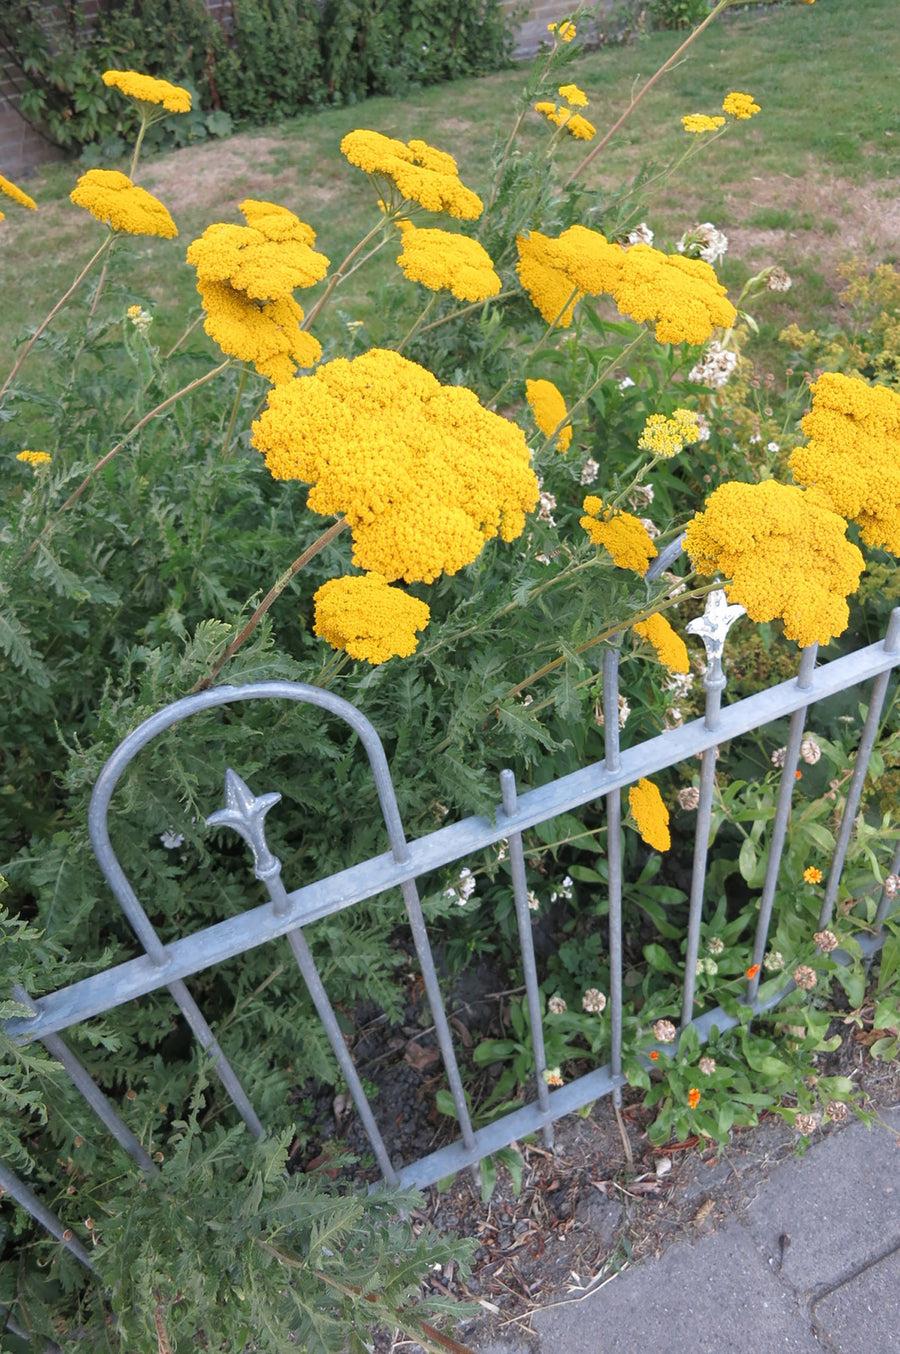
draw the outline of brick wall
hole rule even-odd
[[[50,144],[25,122],[19,111],[20,100],[24,79],[22,72],[7,61],[0,60],[0,172],[14,181],[24,177],[39,164],[62,156],[62,152]],[[532,57],[547,38],[547,25],[567,17],[575,7],[577,0],[530,0],[527,17],[520,25],[514,56],[524,59]],[[231,18],[231,0],[205,0],[209,12],[227,27]],[[80,9],[85,18],[90,19],[98,12],[99,0],[81,0]],[[501,0],[506,9],[522,9],[521,0]],[[51,21],[62,22],[61,14],[48,4],[48,14]],[[608,8],[612,8],[615,0],[608,0]]]

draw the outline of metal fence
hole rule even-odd
[[[701,1040],[738,1022],[718,1008],[692,1018],[718,746],[790,714],[790,724],[759,909],[752,964],[763,962],[808,709],[817,702],[874,678],[823,899],[819,928],[831,917],[892,670],[900,664],[900,608],[894,611],[884,640],[818,667],[816,646],[801,651],[797,677],[723,708],[723,649],[729,625],[744,612],[714,591],[703,615],[687,627],[706,645],[705,715],[687,724],[620,752],[618,652],[611,648],[603,655],[604,760],[519,795],[511,770],[500,774],[500,805],[493,820],[473,816],[409,843],[405,837],[385,755],[373,726],[351,704],[319,688],[281,681],[215,689],[177,701],[145,721],[119,745],[96,781],[88,816],[95,856],[145,952],[140,956],[35,1000],[19,987],[12,994],[34,1014],[5,1022],[6,1034],[23,1044],[39,1039],[59,1062],[90,1107],[143,1172],[153,1175],[158,1168],[61,1037],[61,1031],[166,986],[254,1138],[265,1131],[251,1101],[185,983],[192,976],[257,946],[285,938],[296,959],[387,1183],[425,1187],[538,1130],[552,1146],[553,1121],[606,1095],[621,1103],[623,1001],[621,791],[638,780],[700,755],[701,769],[683,982],[682,1027],[692,1020]],[[234,770],[225,771],[225,808],[211,813],[206,822],[236,830],[251,847],[255,874],[268,890],[268,903],[164,944],[121,869],[110,842],[107,819],[111,798],[129,761],[159,734],[204,709],[254,700],[307,702],[341,717],[358,735],[371,765],[390,848],[386,853],[289,892],[265,837],[264,816],[282,797],[276,792],[253,793]],[[396,1171],[307,944],[305,929],[314,922],[397,887],[402,893],[461,1133],[457,1141]],[[417,889],[417,879],[504,840],[508,845],[536,1072],[536,1100],[474,1131]],[[538,976],[532,940],[523,832],[544,821],[600,799],[605,802],[608,833],[611,1061],[552,1092],[546,1083]],[[79,1238],[14,1174],[0,1163],[0,1186],[90,1269],[90,1256]],[[745,1001],[755,1013],[775,1006],[794,988],[792,980],[761,1000],[758,973],[748,984]],[[875,954],[891,901],[885,890],[878,906],[874,931],[864,939],[864,953]],[[899,847],[890,870],[900,869]]]

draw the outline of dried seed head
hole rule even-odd
[[[812,1115],[804,1113],[797,1113],[794,1122],[794,1126],[797,1132],[805,1136],[811,1135],[815,1130],[817,1126],[817,1119]]]
[[[597,989],[588,989],[584,994],[582,1003],[584,1011],[591,1013],[602,1014],[607,1004],[607,999],[605,995]]]
[[[780,951],[769,951],[764,958],[763,963],[763,967],[768,972],[778,972],[783,970],[784,966],[784,958]]]
[[[771,755],[771,763],[777,768],[782,768],[785,763],[786,751],[787,751],[786,747],[781,747],[774,750]]]
[[[714,1059],[708,1056],[704,1056],[699,1061],[698,1065],[701,1072],[705,1075],[712,1075],[716,1069],[716,1063]]]
[[[694,810],[698,807],[700,798],[700,790],[696,787],[691,786],[682,788],[678,793],[677,797],[681,809],[689,811]]]
[[[566,1012],[567,1008],[567,1004],[563,998],[557,994],[550,998],[548,1004],[549,1011],[553,1014],[558,1015]]]
[[[826,1103],[826,1112],[831,1120],[838,1123],[846,1121],[849,1116],[849,1110],[846,1104],[839,1101],[831,1100]]]
[[[888,898],[894,898],[900,889],[900,875],[892,873],[885,878],[883,886],[884,891]]]
[[[800,750],[800,756],[807,764],[814,764],[818,762],[821,756],[821,748],[813,736],[808,736],[802,739]]]
[[[666,1019],[660,1019],[655,1022],[652,1027],[654,1036],[660,1043],[671,1043],[675,1040],[677,1031],[673,1023]]]
[[[798,987],[804,990],[811,990],[816,986],[817,976],[814,970],[810,967],[806,965],[799,965],[794,971],[792,976],[795,983]]]
[[[707,948],[711,955],[719,955],[724,952],[725,946],[724,942],[720,937],[712,936],[707,943]]]
[[[817,946],[822,953],[829,953],[836,949],[838,944],[838,939],[832,931],[828,930],[823,930],[814,934],[814,939]]]

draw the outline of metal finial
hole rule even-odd
[[[747,612],[741,604],[728,604],[725,590],[717,589],[708,594],[703,615],[692,620],[686,627],[687,632],[700,637],[705,646],[710,674],[717,674],[721,668],[721,661],[726,637],[731,625]]]
[[[206,818],[207,826],[230,826],[247,842],[253,852],[256,877],[261,880],[267,879],[281,870],[280,862],[270,851],[266,843],[264,823],[265,813],[282,800],[282,794],[275,792],[256,797],[239,775],[230,768],[225,772],[225,796],[226,808],[213,813]]]

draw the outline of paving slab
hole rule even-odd
[[[813,1304],[812,1313],[815,1328],[820,1331],[839,1354],[896,1354],[900,1344],[900,1315],[898,1311],[898,1295],[900,1291],[900,1250],[863,1269],[860,1274],[834,1289]]]
[[[692,1245],[681,1242],[669,1248],[659,1260],[641,1263],[617,1276],[589,1297],[534,1313],[532,1320],[542,1354],[651,1354],[782,1354],[822,1354],[822,1349],[813,1332],[807,1306],[782,1284],[754,1243],[747,1229],[733,1219],[715,1233]]]
[[[900,1110],[891,1110],[883,1116],[888,1128],[855,1123],[814,1142],[803,1157],[789,1159],[775,1168],[743,1219],[762,1255],[768,1258],[784,1283],[810,1295],[840,1283],[900,1245],[900,1153],[896,1134],[900,1131]],[[900,1350],[899,1332],[893,1350]]]

